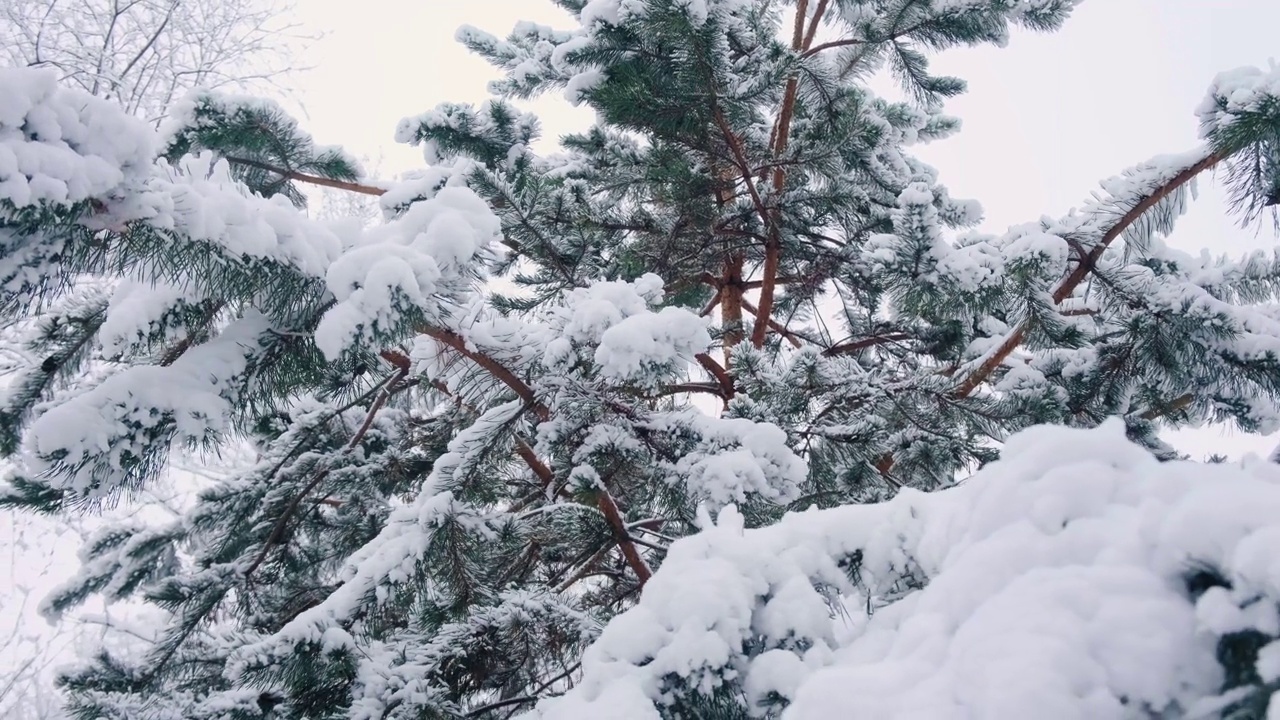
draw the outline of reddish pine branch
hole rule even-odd
[[[1058,286],[1053,294],[1054,303],[1060,303],[1067,299],[1090,274],[1109,245],[1117,239],[1145,213],[1201,173],[1213,167],[1224,159],[1225,155],[1214,152],[1176,175],[1143,199],[1121,217],[1103,236],[1090,252],[1084,256]],[[988,379],[1026,338],[1029,326],[1024,322],[1008,334],[997,348],[980,366],[966,377],[951,394],[954,399],[966,398]],[[1188,407],[1194,398],[1188,394],[1177,398],[1164,407],[1149,410],[1141,415],[1142,419],[1153,420]],[[895,462],[891,453],[877,461],[877,468],[885,477]]]
[[[400,370],[407,375],[410,369],[411,362],[408,356],[398,350],[386,349],[379,352],[381,357],[394,367]]]
[[[723,343],[726,364],[730,363],[733,348],[744,339],[741,331],[742,323],[743,270],[744,258],[741,253],[733,253],[726,259],[723,279],[719,283],[719,298],[722,309],[722,320],[726,330],[723,336]],[[744,183],[757,213],[766,226],[770,224],[771,214],[763,201],[750,174],[750,167],[740,140],[729,125],[713,93],[712,104],[715,120],[731,153],[733,162],[738,170],[738,175]],[[723,205],[725,199],[721,196],[718,201]]]
[[[725,264],[725,276],[722,283],[720,301],[722,322],[725,328],[722,339],[725,364],[729,365],[732,360],[732,350],[743,340],[742,303],[744,293],[742,276],[744,261],[742,254],[734,253],[727,258]]]
[[[539,480],[541,489],[544,493],[554,482],[554,474],[536,454],[531,445],[521,436],[517,434],[514,439],[516,453],[526,464]],[[465,401],[462,397],[453,392],[442,382],[437,379],[430,383],[437,391],[454,401],[458,407],[462,408],[477,416],[481,414],[478,410]],[[518,504],[523,505],[524,501]]]
[[[735,385],[733,379],[725,369],[716,360],[706,353],[699,353],[694,357],[699,363],[719,384],[722,390],[722,396],[727,401],[733,398],[735,393]]]
[[[380,196],[386,193],[385,189],[359,183],[344,181],[302,173],[275,166],[270,164],[248,159],[227,156],[223,158],[231,163],[266,171],[276,174],[287,180],[291,180],[373,196]]]
[[[531,446],[521,438],[516,438],[516,445],[517,454],[530,468],[538,478],[544,491],[552,486],[554,482],[554,474],[538,457]]]
[[[598,505],[615,536],[616,541],[626,561],[638,578],[641,588],[648,581],[653,573],[639,552],[628,531],[626,524],[614,499],[601,482],[599,486]]]
[[[766,243],[758,310],[756,314],[758,318],[751,339],[753,346],[759,348],[763,346],[772,321],[777,278],[781,261],[781,209],[778,204],[786,184],[787,168],[781,161],[788,148],[791,125],[794,116],[798,92],[799,77],[793,73],[787,80],[782,103],[773,134],[774,145],[771,149],[775,164],[772,174],[772,189],[775,203],[770,216],[766,221],[768,236]],[[812,43],[822,16],[825,12],[828,0],[820,0],[807,32],[805,26],[808,13],[808,0],[798,0],[792,43],[793,50],[804,53]]]
[[[763,201],[750,174],[750,166],[740,139],[730,126],[722,111],[713,99],[715,119],[733,158],[735,164],[750,196],[754,207],[764,223],[768,224],[770,220],[770,213]]]
[[[1164,199],[1203,172],[1212,168],[1224,159],[1224,155],[1214,151],[1198,162],[1174,176],[1171,180],[1146,197],[1125,214],[1102,238],[1085,259],[1077,265],[1053,294],[1054,303],[1060,303],[1071,295],[1074,291],[1087,277],[1110,244],[1119,237],[1143,215]]]
[[[450,330],[431,326],[418,327],[419,332],[433,338],[474,362],[513,391],[533,409],[541,422],[550,418],[550,413],[546,406],[539,402],[530,386],[500,363],[487,355],[470,349],[462,336]]]
[[[868,337],[853,341],[849,341],[835,345],[825,350],[823,354],[827,356],[834,356],[854,353],[867,348],[883,344],[911,339],[911,335],[904,333],[887,333],[887,334]]]
[[[821,21],[826,12],[830,0],[820,0],[814,14],[811,19],[807,32],[804,37],[802,46],[806,51],[811,47],[814,40]]]
[[[1145,213],[1201,173],[1213,167],[1225,158],[1223,154],[1214,152],[1179,173],[1139,202],[1113,225],[1087,255],[1080,260],[1054,291],[1052,296],[1055,303],[1060,303],[1067,299],[1089,275],[1110,244],[1119,237]],[[993,374],[1025,339],[1030,326],[1025,321],[1007,335],[996,349],[971,373],[959,384],[952,394],[956,398],[967,397],[990,378]]]
[[[533,391],[512,372],[500,363],[486,355],[470,350],[461,336],[443,328],[423,327],[418,330],[443,343],[479,365],[497,379],[505,384],[534,409],[540,420],[545,421],[549,418],[549,410],[535,400]],[[516,453],[530,468],[539,479],[544,490],[554,483],[554,474],[536,454],[532,447],[522,437],[515,437]],[[465,403],[460,397],[449,391],[443,383],[436,381],[432,386],[476,414],[480,413]]]
[[[721,288],[718,287],[712,297],[699,313],[700,317],[705,317],[711,313],[721,302],[723,292]]]
[[[818,54],[826,50],[856,45],[867,44],[867,42],[859,39],[846,38],[839,40],[827,42],[806,50],[802,55],[802,58],[807,58]]]
[[[770,318],[767,322],[769,328],[775,331],[789,342],[793,347],[798,348],[802,347],[802,343],[799,337],[782,324]],[[759,310],[749,301],[743,298],[741,302],[743,307],[746,311],[759,318],[761,314]],[[757,328],[765,324],[757,321]]]
[[[777,274],[780,263],[780,238],[776,237],[777,233],[776,229],[771,231],[771,236],[766,245],[765,259],[762,271],[763,278],[759,301],[759,308],[756,313],[758,320],[754,327],[751,339],[754,347],[758,348],[763,347],[767,335],[768,329],[776,324],[771,317],[774,303],[775,289],[776,284],[773,280]]]
[[[774,285],[781,285],[807,281],[813,279],[803,276],[779,276],[774,279]],[[764,285],[763,281],[755,280],[757,281],[747,281],[743,283],[744,289],[759,289]]]

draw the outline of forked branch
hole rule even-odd
[[[506,385],[528,404],[540,421],[545,422],[550,419],[550,410],[537,400],[532,388],[509,369],[493,358],[483,353],[470,349],[462,336],[448,329],[431,326],[422,326],[419,331],[444,344],[477,364],[496,379]],[[607,521],[625,559],[639,580],[641,587],[648,580],[652,572],[627,532],[626,525],[616,502],[606,487],[599,485],[597,495],[597,505]],[[539,479],[545,489],[554,483],[554,474],[527,443],[519,439],[516,444],[517,452]]]

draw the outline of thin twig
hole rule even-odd
[[[564,592],[588,575],[609,552],[615,547],[615,543],[607,543],[590,556],[579,568],[576,572],[557,586],[554,592],[558,594]]]
[[[800,56],[803,58],[808,58],[818,54],[826,50],[831,49],[856,45],[868,44],[868,41],[850,38],[846,38],[821,44],[807,50]]]
[[[824,350],[823,354],[827,356],[834,356],[854,353],[878,345],[912,339],[909,333],[895,332],[840,343]]]

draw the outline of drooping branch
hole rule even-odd
[[[1053,292],[1052,296],[1054,303],[1060,303],[1067,299],[1090,274],[1108,247],[1147,212],[1200,174],[1212,168],[1227,156],[1218,152],[1208,152],[1205,157],[1182,171],[1138,202],[1104,233],[1099,241],[1088,254],[1081,258]],[[957,386],[952,395],[957,398],[967,397],[990,378],[993,374],[1025,339],[1030,328],[1029,321],[1024,321],[1006,335],[1000,344],[988,355],[986,359]]]

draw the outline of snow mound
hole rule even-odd
[[[614,619],[584,657],[584,678],[568,694],[541,702],[524,720],[687,717],[691,708],[746,704],[746,714],[800,720],[851,718],[903,719],[1196,717],[1241,702],[1267,707],[1268,682],[1280,674],[1280,552],[1280,466],[1255,461],[1236,466],[1161,462],[1125,440],[1122,425],[1114,420],[1093,431],[1039,426],[1010,438],[1002,459],[953,489],[931,494],[905,490],[888,503],[799,512],[768,528],[746,530],[733,507],[720,512],[717,525],[674,544],[636,607]],[[1247,635],[1256,651],[1235,656],[1245,671],[1218,663],[1224,647]]]
[[[42,204],[69,205],[107,195],[133,176],[145,176],[155,155],[154,135],[144,123],[117,110],[109,102],[78,91],[59,88],[56,71],[0,68],[0,202],[19,208]]]

